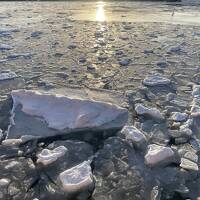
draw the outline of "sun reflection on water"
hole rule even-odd
[[[104,9],[105,3],[101,1],[97,2],[97,4],[96,17],[96,21],[102,22],[105,21],[106,17],[105,16],[105,10]]]

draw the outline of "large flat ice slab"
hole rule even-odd
[[[120,129],[126,124],[128,116],[128,110],[116,104],[111,102],[112,98],[111,97],[112,95],[105,96],[106,92],[97,92],[93,91],[91,94],[86,96],[83,92],[79,90],[63,91],[56,92],[54,91],[50,92],[25,90],[16,90],[11,93],[13,101],[13,105],[11,121],[11,125],[9,129],[8,138],[17,138],[23,135],[44,136],[44,137],[53,136],[70,132],[85,130],[101,130]],[[102,101],[102,97],[108,100],[108,102]],[[99,97],[100,101],[97,101]]]

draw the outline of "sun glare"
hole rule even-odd
[[[105,13],[104,9],[105,3],[101,1],[97,3],[96,17],[96,21],[100,21],[101,22],[105,21]]]

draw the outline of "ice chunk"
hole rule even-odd
[[[146,138],[145,136],[140,130],[133,126],[126,126],[122,129],[121,133],[125,135],[126,139],[132,141],[133,144],[137,146],[136,147],[140,148],[141,146],[141,148],[145,146],[144,145],[146,142]]]
[[[76,166],[65,171],[61,173],[60,172],[59,178],[62,184],[63,190],[66,192],[77,192],[81,190],[90,188],[94,183],[94,181],[91,170],[90,163],[89,161],[84,161],[84,162]]]
[[[37,163],[42,163],[44,165],[48,165],[54,162],[59,158],[65,155],[67,151],[67,148],[63,146],[60,146],[52,150],[47,149],[43,149],[41,153],[37,155],[38,159],[37,158]]]
[[[159,164],[163,164],[171,162],[173,157],[174,157],[174,153],[172,149],[169,147],[160,146],[155,144],[152,144],[148,146],[148,151],[146,155],[145,156],[145,160],[146,164],[150,166],[154,166]]]
[[[22,90],[16,90],[11,93],[14,102],[12,112],[12,116],[11,120],[12,124],[8,136],[10,138],[15,138],[27,134],[35,136],[52,136],[57,135],[75,130],[80,130],[91,129],[96,130],[119,129],[123,127],[126,123],[128,118],[128,113],[127,109],[121,107],[115,104],[105,102],[101,101],[96,101],[92,99],[86,99],[68,95],[62,95],[55,93],[49,93],[36,91]],[[44,134],[39,135],[44,127],[49,128]],[[30,126],[26,126],[25,120]],[[45,121],[47,123],[45,124],[41,121]],[[43,120],[38,120],[38,117]],[[40,126],[40,128],[36,128]],[[39,131],[40,133],[36,133]]]

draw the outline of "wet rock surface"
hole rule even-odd
[[[0,48],[0,154],[0,200],[47,200],[123,200],[176,200],[196,199],[200,198],[200,88],[199,48],[200,30],[199,26],[180,23],[148,22],[129,22],[124,11],[124,22],[110,21],[101,22],[77,20],[73,20],[74,15],[70,12],[63,11],[62,3],[58,4],[54,2],[50,5],[39,3],[33,5],[30,1],[26,5],[19,2],[15,4],[16,7],[8,6],[9,3],[2,3],[1,11]],[[73,102],[67,108],[65,100]],[[78,99],[85,99],[79,103],[73,103]],[[171,12],[168,6],[165,13]],[[178,11],[186,9],[180,6]],[[195,12],[200,10],[193,6]],[[64,103],[58,100],[64,99]]]

